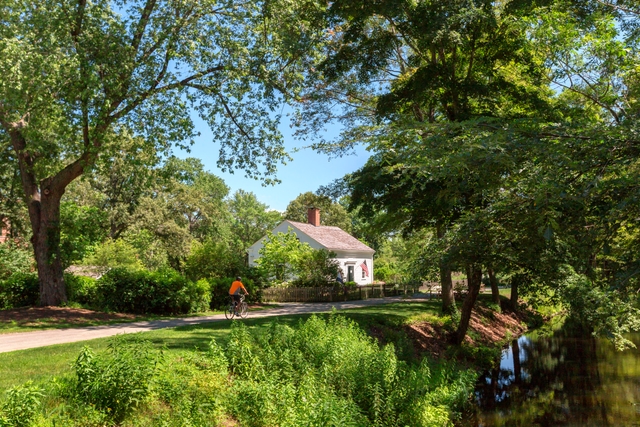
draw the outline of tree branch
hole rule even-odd
[[[254,142],[250,135],[246,132],[242,126],[236,119],[234,115],[228,106],[224,98],[221,94],[217,94],[218,97],[221,101],[225,110],[233,122],[234,123],[241,133],[243,135],[253,144]]]
[[[600,0],[595,0],[599,3],[604,6],[612,8],[615,10],[619,10],[626,13],[632,14],[637,16],[640,15],[640,11],[637,11],[627,8],[611,3]]]
[[[78,38],[81,32],[85,9],[86,7],[86,0],[78,0],[78,5],[76,19],[71,31],[71,34],[76,44],[78,43]]]
[[[131,44],[134,53],[134,57],[137,56],[137,52],[151,15],[156,5],[156,0],[147,0],[135,30],[132,40]]]
[[[192,75],[180,81],[157,88],[156,87],[157,83],[154,81],[154,86],[139,95],[140,96],[125,107],[114,114],[108,117],[108,122],[110,123],[121,118],[130,112],[151,96],[177,88],[190,86],[191,81],[204,77],[215,72],[224,70],[224,65],[218,65],[220,66],[211,67],[201,72]]]

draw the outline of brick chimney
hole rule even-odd
[[[308,210],[308,223],[315,226],[320,226],[320,211],[319,209],[314,207],[310,207]]]

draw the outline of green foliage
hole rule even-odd
[[[299,262],[298,271],[298,276],[294,282],[297,286],[306,287],[322,286],[333,285],[338,274],[339,262],[334,258],[338,255],[334,252],[322,249],[318,250],[313,250],[306,253]]]
[[[191,250],[184,263],[184,271],[187,277],[191,280],[197,280],[201,278],[218,278],[236,276],[241,274],[244,264],[244,260],[240,253],[231,249],[226,242],[208,240],[203,243],[196,242],[192,245]]]
[[[62,373],[45,386],[41,414],[32,425],[45,426],[165,426],[169,427],[202,426],[210,427],[232,423],[245,426],[298,426],[302,425],[374,427],[379,426],[451,426],[469,402],[477,373],[453,364],[435,364],[427,360],[399,359],[394,345],[383,346],[354,323],[335,313],[287,324],[275,322],[232,322],[231,327],[209,329],[217,339],[207,338],[206,328],[175,331],[182,337],[168,348],[158,351],[139,336],[123,335],[109,340],[107,350],[95,352],[87,348],[68,350],[77,356],[71,373]],[[397,330],[397,319],[381,308],[374,317]],[[409,310],[414,314],[426,307],[422,302]],[[153,340],[166,341],[167,335],[159,332]],[[365,325],[371,318],[370,313],[361,313]],[[395,309],[405,310],[406,304],[397,304]]]
[[[93,306],[97,303],[98,297],[98,287],[97,280],[90,277],[82,276],[78,276],[71,274],[65,274],[64,277],[65,284],[67,288],[67,294],[69,302],[74,302],[89,306]]]
[[[244,250],[260,239],[281,222],[283,218],[280,212],[273,210],[269,210],[268,206],[258,201],[255,193],[238,190],[233,195],[228,201],[229,210],[233,218],[231,230],[234,239],[240,243],[239,246]]]
[[[228,277],[224,278],[210,279],[211,287],[211,309],[222,309],[228,307],[229,301],[229,290],[235,278],[233,277]],[[248,303],[261,301],[262,295],[261,289],[251,278],[242,278],[242,283],[250,294],[245,298]]]
[[[279,232],[275,235],[269,231],[259,252],[260,256],[257,261],[258,267],[269,277],[271,277],[281,282],[294,278],[299,275],[301,262],[313,249],[307,244],[301,242],[294,233],[290,231],[286,233]]]
[[[204,311],[209,307],[211,295],[210,287],[207,281],[203,279],[194,283],[173,270],[167,269],[151,272],[143,270],[131,270],[124,268],[114,268],[98,280],[99,304],[105,309],[121,312],[145,314],[174,314]]]
[[[0,244],[0,281],[6,279],[15,272],[26,273],[32,270],[34,264],[32,251],[10,242]]]
[[[433,372],[425,361],[418,367],[408,365],[397,359],[392,345],[380,347],[358,327],[340,316],[332,315],[328,321],[313,317],[294,328],[274,323],[264,335],[254,338],[243,323],[233,324],[231,336],[226,352],[230,370],[235,376],[234,390],[239,399],[249,397],[254,404],[247,408],[238,408],[233,411],[234,417],[244,425],[254,426],[269,425],[300,425],[316,421],[320,425],[369,425],[373,426],[420,425],[451,425],[451,416],[464,407],[473,388],[476,375],[470,371],[457,372],[436,366]]]
[[[93,248],[93,254],[82,260],[84,265],[89,265],[107,267],[113,268],[122,267],[133,269],[139,269],[143,268],[142,264],[138,258],[136,249],[125,241],[121,239],[114,240],[109,239]]]
[[[610,339],[618,350],[623,350],[627,348],[636,348],[636,345],[625,337],[627,333],[640,330],[640,313],[637,300],[631,300],[623,293],[610,290],[584,276],[571,272],[559,290],[569,309],[569,316],[572,321],[588,332],[592,332]]]
[[[38,276],[34,273],[15,273],[5,280],[0,282],[0,307],[6,309],[37,305],[40,297],[40,289]]]
[[[60,220],[61,224],[60,247],[63,267],[70,265],[83,259],[91,254],[93,246],[97,245],[106,239],[108,226],[108,214],[102,209],[92,206],[81,206],[71,202],[63,202],[61,206]]]
[[[312,207],[320,209],[320,217],[321,225],[328,226],[336,226],[349,233],[352,227],[351,220],[345,208],[338,203],[332,202],[330,198],[326,196],[314,194],[310,192],[306,192],[301,194],[289,203],[284,214],[284,219],[291,220],[304,223],[308,223],[308,209]]]
[[[215,420],[221,419],[224,415],[229,385],[226,378],[227,374],[225,357],[220,348],[213,340],[210,348],[219,351],[209,351],[202,354],[192,353],[180,358],[173,363],[168,363],[162,366],[158,376],[154,382],[157,395],[160,402],[171,410],[154,415],[154,419],[161,425],[170,427],[193,426],[211,426],[216,425]]]
[[[35,417],[37,412],[40,407],[43,394],[41,388],[32,384],[32,382],[28,382],[22,385],[10,388],[6,392],[6,398],[0,412],[0,427],[26,427],[30,426],[32,421]]]
[[[107,352],[95,355],[88,347],[84,347],[73,365],[76,376],[76,380],[74,393],[77,399],[88,405],[92,405],[109,416],[114,422],[119,423],[130,413],[145,402],[150,396],[150,389],[157,363],[161,360],[159,354],[154,351],[150,342],[136,339],[132,340],[122,337],[116,337],[110,343]]]
[[[36,247],[43,259],[55,260],[55,265],[43,274],[43,296],[56,305],[66,299],[64,293],[54,294],[56,282],[62,280],[59,257],[60,225],[55,213],[59,211],[60,199],[70,183],[96,166],[99,158],[117,157],[141,151],[148,156],[131,155],[133,166],[147,167],[155,156],[168,158],[175,143],[185,148],[198,134],[195,116],[207,123],[220,147],[218,165],[224,170],[243,170],[250,176],[274,184],[277,166],[288,159],[279,127],[281,115],[272,113],[297,92],[301,80],[308,67],[302,57],[309,44],[280,35],[297,26],[293,22],[268,19],[265,2],[240,3],[233,1],[222,4],[207,0],[187,6],[170,1],[92,2],[76,5],[39,0],[3,7],[0,52],[0,97],[3,101],[0,107],[0,152],[4,160],[8,150],[12,161],[7,175],[16,186],[9,191],[13,199],[22,199],[24,205],[41,204],[42,210],[31,210],[34,233],[46,232],[51,245]],[[124,193],[122,199],[116,190],[111,201],[130,206],[127,188],[132,168],[113,167],[123,174],[111,184]],[[209,180],[199,188],[206,197],[222,187]],[[180,213],[203,213],[205,209],[189,209],[188,200],[178,200],[184,209]],[[195,222],[209,226],[219,213],[208,211],[205,220]],[[288,4],[278,10],[278,16],[292,15],[295,8]],[[114,220],[112,236],[117,237],[119,223]],[[5,175],[3,171],[2,199],[5,193]],[[8,144],[10,134],[19,143]],[[179,260],[173,259],[170,265],[179,266]],[[167,21],[166,16],[181,17]],[[265,35],[271,42],[263,43]]]
[[[151,270],[157,270],[168,266],[169,261],[168,254],[163,244],[162,240],[158,239],[152,232],[146,229],[138,229],[134,230],[127,230],[122,235],[122,239],[136,250],[136,256],[145,268]]]
[[[299,286],[326,286],[335,282],[339,264],[334,258],[336,254],[326,250],[314,250],[306,243],[301,242],[290,229],[288,233],[279,232],[275,235],[269,231],[260,251],[260,257],[256,260],[258,267],[264,275],[279,282],[294,281]]]

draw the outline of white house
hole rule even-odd
[[[308,223],[303,223],[287,220],[279,224],[271,233],[276,234],[280,232],[287,233],[290,228],[301,242],[307,243],[314,249],[325,249],[337,253],[336,259],[339,263],[345,281],[354,281],[360,285],[372,284],[373,280],[373,255],[375,251],[338,227],[320,225],[320,211],[316,208],[309,208],[308,213]],[[259,252],[263,245],[266,236],[248,248],[248,261],[250,266],[256,266],[256,260],[260,257]]]

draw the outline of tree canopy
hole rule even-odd
[[[440,270],[443,287],[452,268],[466,271],[471,282],[455,341],[461,342],[483,270],[497,270],[512,283],[512,301],[517,304],[518,290],[529,293],[531,301],[551,295],[564,301],[573,313],[588,320],[585,325],[625,343],[621,333],[637,326],[638,314],[629,290],[638,288],[638,263],[625,256],[613,262],[611,249],[624,239],[628,253],[637,254],[628,226],[635,230],[638,216],[638,143],[635,138],[637,77],[637,2],[501,2],[477,1],[348,3],[332,2],[325,11],[328,53],[318,67],[316,86],[303,101],[298,116],[301,133],[319,131],[329,122],[341,121],[345,130],[334,140],[315,143],[317,149],[341,156],[355,144],[365,144],[374,154],[362,169],[346,177],[342,186],[350,197],[350,209],[388,231],[413,233],[430,227],[438,238],[429,240],[424,271]],[[597,316],[585,315],[594,309],[576,294],[593,292],[593,298],[608,298]],[[619,306],[618,314],[606,307]]]
[[[279,116],[275,110],[295,88],[298,72],[295,46],[287,36],[289,27],[284,21],[289,9],[259,2],[248,3],[201,1],[191,3],[148,0],[118,2],[103,0],[92,2],[67,0],[60,2],[41,1],[0,2],[0,151],[10,146],[19,170],[23,197],[27,203],[41,287],[41,303],[58,305],[66,299],[59,252],[59,230],[60,200],[70,182],[94,167],[100,154],[118,151],[125,130],[160,152],[167,153],[173,144],[187,146],[196,134],[191,112],[196,112],[211,128],[220,147],[219,164],[223,169],[240,170],[271,183],[278,163],[287,158],[278,129]],[[270,19],[277,11],[282,20]]]

